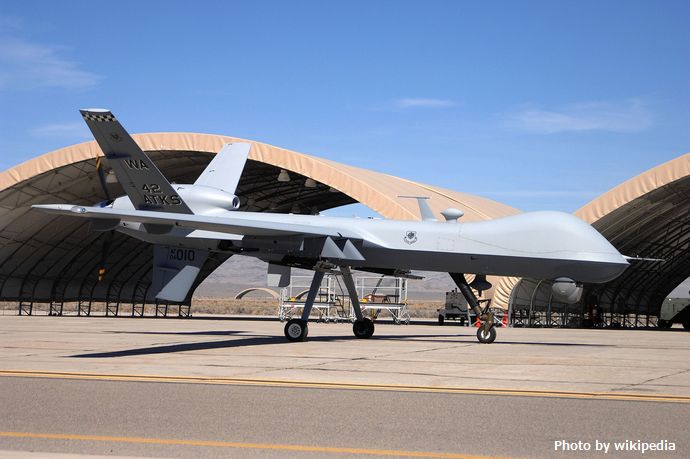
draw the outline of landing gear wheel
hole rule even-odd
[[[487,344],[494,342],[496,335],[496,331],[494,326],[492,326],[487,333],[481,326],[477,331],[477,338],[480,343]]]
[[[438,317],[438,325],[442,326],[444,323],[445,317],[443,315],[439,314]]]
[[[367,318],[363,318],[354,322],[353,327],[353,332],[356,337],[362,339],[368,339],[374,334],[375,328],[373,321]]]
[[[301,319],[290,319],[286,324],[284,328],[284,333],[287,339],[292,342],[302,341],[306,341],[308,334],[308,326],[307,322]]]
[[[690,330],[690,318],[686,318],[682,321],[682,325],[685,330]]]

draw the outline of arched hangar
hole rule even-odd
[[[503,278],[497,287],[494,299],[500,306],[509,308],[513,322],[518,325],[533,326],[609,326],[638,327],[655,325],[663,301],[679,284],[690,276],[690,154],[686,154],[636,176],[603,194],[575,212],[577,216],[589,223],[601,233],[624,255],[646,259],[631,262],[631,266],[617,279],[603,285],[586,285],[581,300],[573,305],[560,304],[553,299],[550,281],[530,279]]]
[[[108,166],[96,142],[87,142],[48,153],[0,173],[0,301],[19,301],[21,310],[29,312],[35,303],[50,304],[50,311],[59,315],[65,302],[79,302],[79,312],[94,302],[103,302],[116,307],[122,304],[133,305],[132,313],[155,301],[150,290],[152,269],[152,246],[117,232],[108,239],[109,233],[89,232],[89,222],[29,210],[32,204],[67,203],[91,204],[107,199],[98,177],[97,162],[103,161],[102,167],[107,174]],[[419,211],[415,200],[398,198],[402,195],[429,196],[432,210],[437,213],[449,207],[459,207],[465,212],[464,221],[491,219],[518,213],[516,209],[485,198],[443,189],[252,141],[252,149],[237,190],[242,210],[268,212],[315,213],[347,204],[360,202],[387,218],[418,220]],[[191,184],[225,143],[247,140],[223,136],[188,133],[152,133],[133,136],[142,149],[148,154],[170,181]],[[204,278],[228,258],[225,254],[213,254],[204,265],[195,285],[183,304],[190,304],[193,291]],[[114,175],[106,175],[106,182],[110,196],[124,194]],[[105,264],[105,275],[99,280],[98,267]]]

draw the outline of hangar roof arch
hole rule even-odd
[[[63,202],[90,204],[106,199],[97,178],[96,161],[103,155],[95,141],[62,148],[27,161],[0,174],[0,299],[38,302],[93,301],[136,303],[152,302],[150,287],[152,249],[150,245],[118,233],[111,242],[105,241],[105,234],[88,232],[88,222],[30,211],[30,205]],[[464,221],[491,219],[518,213],[515,209],[489,199],[414,182],[409,180],[355,167],[257,142],[226,136],[190,133],[151,133],[132,136],[170,180],[179,183],[192,183],[224,143],[243,141],[252,143],[250,156],[237,189],[244,210],[277,212],[313,213],[351,203],[360,202],[387,218],[418,220],[419,211],[415,200],[398,198],[401,194],[430,196],[429,203],[435,214],[448,207],[459,207],[465,212]],[[208,261],[199,277],[197,284],[229,257],[218,253]],[[97,280],[97,268],[107,254],[108,269],[102,282]],[[109,184],[110,196],[123,194],[119,184]],[[279,182],[277,178],[282,168],[291,176],[290,182]],[[307,177],[317,183],[306,186]]]
[[[227,136],[192,133],[152,133],[132,135],[145,152],[193,152],[212,155],[218,152],[224,144],[232,142],[248,142],[252,144],[249,159],[284,169],[312,179],[346,194],[355,201],[363,204],[387,218],[407,220],[419,219],[416,201],[398,198],[399,195],[410,195],[429,196],[431,209],[440,216],[440,211],[451,206],[458,206],[465,212],[464,221],[482,220],[515,214],[518,210],[498,202],[482,197],[423,184],[402,178],[356,167],[258,142]],[[94,140],[53,151],[18,165],[0,174],[0,192],[26,179],[69,165],[104,156]]]

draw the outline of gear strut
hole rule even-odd
[[[491,343],[495,338],[496,333],[494,327],[494,314],[489,309],[490,302],[487,302],[485,308],[481,308],[479,301],[469,285],[463,273],[449,273],[449,274],[458,287],[460,291],[480,321],[480,326],[477,335],[480,342],[485,343]]]

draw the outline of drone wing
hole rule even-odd
[[[277,214],[245,212],[235,214],[231,217],[224,217],[182,214],[141,210],[125,210],[64,204],[53,204],[49,205],[34,205],[32,208],[51,213],[95,219],[101,219],[125,221],[212,231],[247,236],[292,236],[297,235],[343,237],[351,237],[360,238],[354,234],[349,235],[334,229],[302,222],[290,221],[296,216]]]

